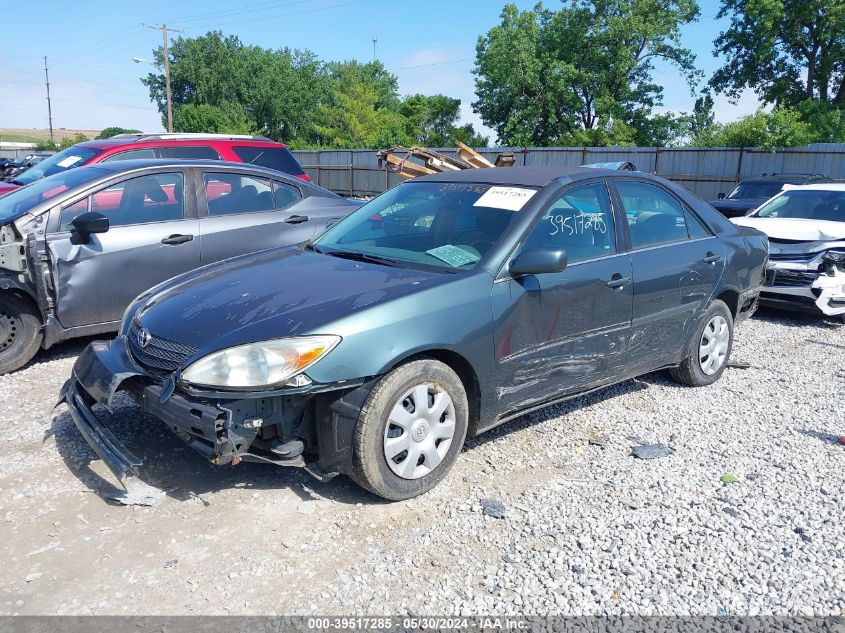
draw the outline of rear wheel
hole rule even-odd
[[[468,416],[467,396],[459,377],[445,364],[432,360],[418,360],[396,368],[378,382],[362,408],[356,428],[353,479],[363,487],[377,495],[390,500],[407,499],[427,492],[440,482],[455,462],[465,440]]]
[[[41,329],[41,322],[37,312],[30,302],[14,294],[4,292],[0,297],[0,375],[15,371],[30,361],[40,348],[42,338]]]
[[[689,386],[705,386],[716,382],[721,376],[727,366],[732,348],[733,336],[733,317],[727,305],[720,300],[715,300],[710,306],[700,326],[696,329],[688,348],[687,356],[679,366],[669,370],[674,379]]]

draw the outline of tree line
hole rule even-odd
[[[235,36],[213,31],[199,37],[176,39],[169,48],[174,129],[182,132],[251,133],[262,134],[296,148],[321,147],[346,148],[417,144],[444,146],[460,141],[473,145],[486,145],[489,139],[478,134],[471,124],[459,124],[460,100],[443,95],[413,95],[400,97],[397,78],[379,62],[323,61],[313,52],[284,48],[273,50],[244,44]],[[165,79],[162,73],[151,73],[141,81],[149,88],[151,97],[163,114],[166,107]],[[163,54],[161,48],[153,53],[160,68],[163,64]]]
[[[522,12],[513,3],[504,6],[499,23],[478,38],[474,71],[477,100],[471,104],[502,145],[524,146],[691,145],[783,147],[816,142],[845,142],[845,0],[722,0],[718,17],[729,19],[729,27],[715,38],[713,52],[724,64],[709,78],[705,78],[692,51],[682,45],[681,28],[701,17],[697,0],[575,0],[559,10],[538,5]],[[317,147],[344,148],[419,144],[438,147],[461,141],[475,147],[490,141],[459,120],[460,100],[446,95],[400,95],[397,78],[379,62],[322,61],[313,52],[285,48],[273,50],[244,44],[236,37],[214,31],[200,37],[176,39],[170,48],[171,76],[175,130],[263,134],[297,148]],[[656,75],[656,61],[672,65],[697,99],[691,112],[662,112],[664,89]],[[714,94],[722,94],[735,101],[744,89],[751,89],[768,108],[726,125],[714,121]],[[161,113],[166,112],[164,73],[152,73],[142,80]],[[158,68],[164,67],[161,47],[155,53]]]

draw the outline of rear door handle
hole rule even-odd
[[[195,237],[192,235],[186,235],[174,234],[162,239],[160,243],[167,245],[178,245],[186,243],[192,241]]]
[[[306,222],[310,219],[308,216],[297,215],[293,215],[285,220],[286,223],[291,224],[298,224]]]
[[[615,273],[606,283],[609,288],[616,289],[620,289],[632,282],[632,278],[628,276],[623,276],[619,273]]]
[[[721,256],[717,254],[710,251],[705,256],[702,261],[709,264],[714,264],[720,260]]]

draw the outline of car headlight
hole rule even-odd
[[[845,265],[845,249],[833,249],[826,251],[822,258],[824,261],[842,266]]]
[[[209,354],[190,365],[181,375],[182,381],[199,386],[233,388],[258,388],[282,384],[303,371],[334,348],[341,340],[339,336],[320,335],[298,337],[264,341],[233,347]]]

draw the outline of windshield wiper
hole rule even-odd
[[[359,252],[339,250],[320,250],[321,253],[336,257],[358,261],[381,264],[391,266],[396,266],[400,265],[399,260],[372,254]]]

